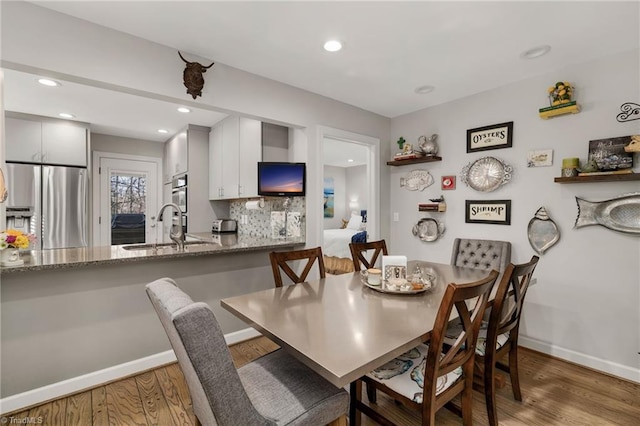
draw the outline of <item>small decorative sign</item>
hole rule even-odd
[[[511,217],[511,200],[465,200],[465,223],[480,223],[489,224],[510,225]]]
[[[486,150],[506,148],[512,147],[513,122],[507,122],[503,123],[477,128],[467,130],[467,153]]]
[[[552,148],[547,150],[536,150],[528,151],[527,160],[527,167],[540,167],[551,166],[553,162],[553,152]]]
[[[452,176],[442,176],[441,181],[441,189],[444,190],[455,190],[456,188],[456,176],[454,175]]]
[[[603,139],[589,141],[589,160],[595,160],[599,171],[612,171],[624,169],[631,169],[633,166],[633,153],[624,151],[625,146],[631,144],[632,136],[625,136],[623,137],[618,137]]]

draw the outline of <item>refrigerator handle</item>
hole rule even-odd
[[[34,214],[32,218],[33,224],[35,228],[36,235],[38,239],[35,244],[40,249],[42,249],[42,242],[44,233],[42,228],[44,223],[42,216],[43,212],[42,207],[42,178],[43,170],[41,166],[34,166],[34,182],[36,183],[34,191],[35,202],[34,203]]]

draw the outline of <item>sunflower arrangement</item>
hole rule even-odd
[[[569,82],[565,82],[559,81],[555,85],[548,88],[548,92],[551,104],[551,106],[555,106],[560,105],[571,102],[571,99],[573,95],[573,88]]]
[[[28,248],[31,243],[36,241],[35,235],[31,234],[26,234],[20,231],[11,229],[4,231],[0,232],[0,250],[8,248],[13,248],[24,249]]]

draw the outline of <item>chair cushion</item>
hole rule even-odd
[[[347,392],[343,389],[336,387],[294,358],[285,351],[281,349],[262,357],[238,369],[240,377],[246,392],[257,411],[266,418],[272,420],[279,425],[321,425],[330,423],[341,415],[346,415],[348,409],[349,397]]]
[[[451,264],[461,267],[466,267],[488,271],[494,269],[503,272],[510,260],[511,254],[511,243],[506,241],[469,239],[455,239],[453,248]]]
[[[457,337],[462,331],[462,325],[459,320],[455,320],[450,322],[444,339],[444,343],[450,346],[454,344]],[[476,342],[476,347],[475,352],[477,355],[484,356],[486,349],[486,338],[488,327],[488,321],[482,321],[478,338]],[[496,349],[500,349],[508,340],[509,334],[508,332],[498,336],[496,344]]]
[[[417,403],[422,403],[423,397],[423,384],[426,361],[429,346],[425,344],[421,344],[391,361],[367,374],[367,376],[383,384],[389,388],[403,395]],[[436,395],[438,395],[451,386],[462,376],[462,368],[458,368],[453,371],[437,378]]]

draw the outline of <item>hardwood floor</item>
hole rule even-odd
[[[538,426],[561,425],[615,425],[628,426],[640,424],[640,385],[605,375],[526,349],[521,349],[521,382],[523,402],[513,401],[509,381],[504,388],[498,390],[497,401],[500,425],[529,425]],[[86,425],[197,425],[184,377],[176,363],[160,368],[15,413],[2,414],[0,424],[37,424],[57,426]],[[272,341],[262,337],[229,347],[237,368],[278,348]],[[379,394],[377,403],[385,409],[398,425],[416,425],[420,422],[414,413]],[[474,425],[488,425],[482,394],[474,391]],[[443,425],[461,425],[461,419],[446,409],[438,411],[437,423]],[[373,421],[363,416],[362,425],[375,425]]]

